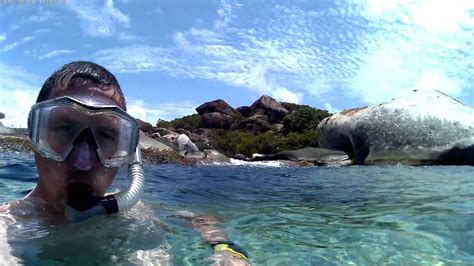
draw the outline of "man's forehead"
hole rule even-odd
[[[75,84],[71,87],[64,88],[58,87],[53,88],[49,98],[55,98],[63,96],[70,96],[89,104],[101,104],[116,105],[124,109],[125,109],[124,103],[121,99],[120,94],[115,88],[111,87],[105,87],[103,86],[99,88],[95,83],[91,82],[83,82],[85,83]]]

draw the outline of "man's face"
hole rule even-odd
[[[93,196],[103,196],[108,188],[111,184],[117,172],[116,168],[112,169],[103,167],[100,162],[94,146],[90,139],[85,138],[75,145],[70,155],[64,162],[57,162],[43,157],[39,154],[35,153],[36,164],[39,172],[39,183],[44,199],[53,203],[60,204],[66,203],[68,195],[67,190],[68,185],[75,183],[86,184],[91,187]],[[125,108],[121,106],[108,95],[95,87],[93,81],[86,81],[70,89],[64,90],[53,90],[49,98],[51,99],[63,96],[70,96],[85,102],[93,101],[94,103],[114,105]]]

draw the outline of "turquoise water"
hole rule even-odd
[[[209,264],[210,249],[200,239],[199,235],[187,227],[186,223],[173,215],[173,210],[187,210],[214,215],[222,221],[221,226],[234,241],[247,249],[251,257],[251,263],[257,265],[324,265],[369,264],[466,265],[474,263],[474,167],[446,167],[372,166],[301,168],[236,166],[205,166],[187,167],[172,165],[149,165],[144,168],[148,177],[143,201],[154,214],[148,213],[143,206],[135,208],[133,214],[123,217],[97,217],[84,223],[52,227],[31,224],[9,230],[9,241],[18,256],[23,258],[26,263],[45,264],[70,262],[71,258],[103,264],[125,263],[140,263],[170,258],[174,265]],[[36,171],[33,160],[29,156],[3,153],[0,157],[0,201],[9,201],[20,198],[35,185]],[[121,172],[113,187],[124,187],[125,173]],[[161,223],[152,218],[156,215],[160,217]]]

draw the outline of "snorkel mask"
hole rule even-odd
[[[94,148],[101,165],[106,168],[115,168],[128,164],[128,173],[129,187],[124,191],[103,197],[94,197],[84,192],[82,196],[69,191],[69,197],[65,211],[66,216],[69,221],[80,221],[95,215],[109,214],[127,211],[137,203],[143,191],[144,185],[144,175],[141,163],[141,155],[138,143],[139,139],[139,129],[137,121],[120,108],[114,105],[105,105],[89,104],[71,97],[65,96],[38,103],[32,106],[28,119],[29,135],[34,148],[41,156],[59,162],[65,161],[71,154],[75,146],[85,141]]]

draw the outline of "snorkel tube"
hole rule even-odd
[[[129,184],[126,190],[117,193],[112,195],[108,195],[104,197],[95,197],[91,196],[81,197],[77,197],[81,200],[75,200],[76,197],[69,197],[65,210],[65,215],[68,221],[72,222],[76,222],[84,220],[93,216],[119,213],[123,213],[131,209],[139,200],[144,190],[144,172],[141,163],[141,154],[139,145],[137,145],[133,161],[128,166],[128,176]]]

